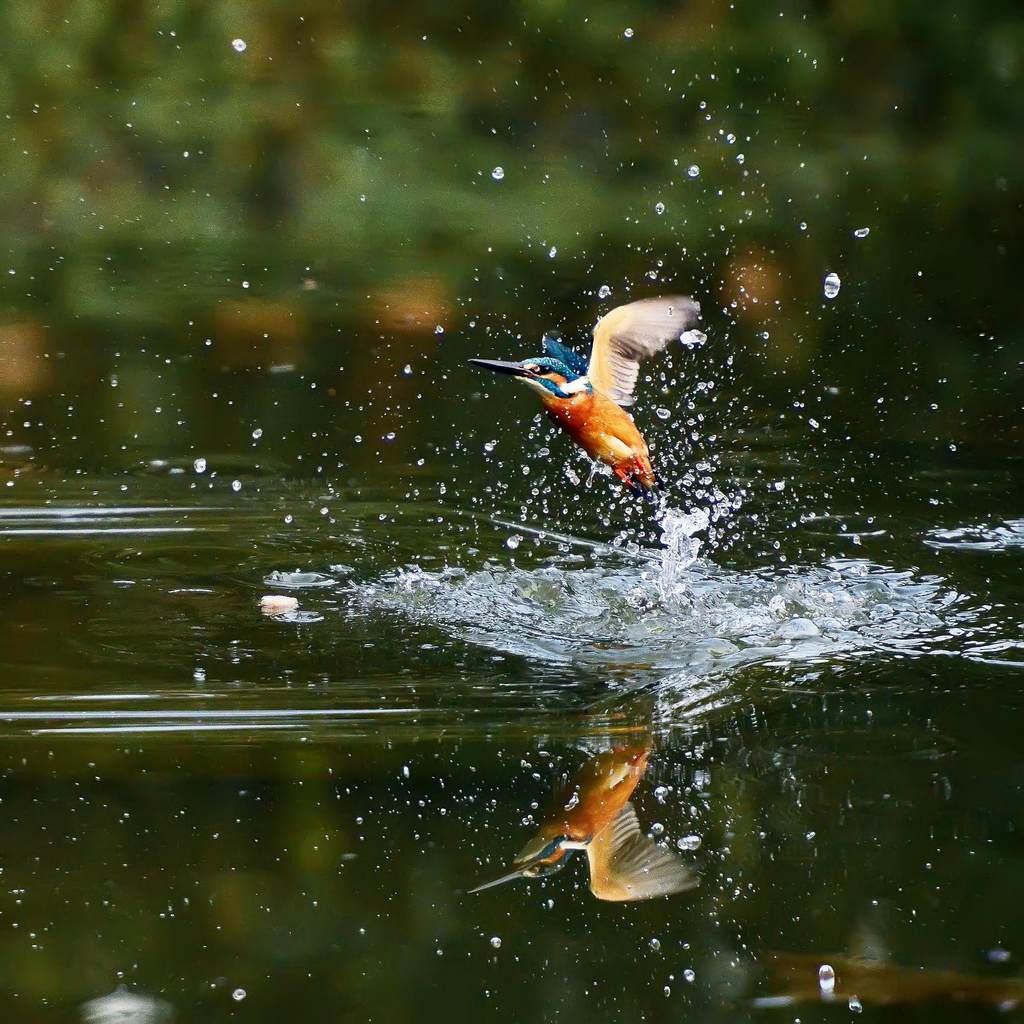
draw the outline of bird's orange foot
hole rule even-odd
[[[644,489],[633,477],[634,468],[631,466],[620,465],[613,467],[613,472],[623,485],[636,496],[642,496],[644,493]]]

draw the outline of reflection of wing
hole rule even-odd
[[[695,887],[698,882],[693,873],[668,850],[641,832],[635,811],[630,803],[626,803],[613,822],[595,836],[586,849],[589,864],[591,892],[599,899],[615,901],[640,900],[682,892]]]
[[[693,300],[683,295],[641,300],[613,309],[600,320],[594,330],[594,342],[587,374],[595,389],[622,406],[631,405],[634,400],[633,394],[639,372],[639,361],[659,351],[683,332],[695,326],[701,307]]]

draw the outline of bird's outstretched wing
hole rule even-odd
[[[546,334],[542,339],[543,349],[546,355],[561,361],[572,371],[579,376],[587,374],[588,368],[586,359],[578,353],[564,344],[555,337]]]
[[[627,802],[614,820],[593,839],[586,849],[589,864],[591,892],[599,899],[613,901],[641,900],[678,893],[694,888],[698,879],[674,854],[641,832],[634,808]]]
[[[687,296],[668,296],[641,300],[613,309],[598,322],[594,329],[594,342],[587,374],[595,389],[622,406],[632,405],[641,360],[654,354],[698,323],[700,312],[699,304]]]

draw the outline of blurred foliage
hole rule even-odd
[[[436,355],[433,326],[447,328],[442,362],[476,354],[463,333],[499,326],[532,339],[548,326],[587,327],[597,311],[596,289],[607,282],[618,300],[635,290],[687,289],[701,297],[716,339],[749,354],[740,375],[756,400],[784,406],[802,388],[836,384],[852,395],[845,416],[865,430],[936,443],[954,436],[983,444],[1019,440],[1023,349],[1015,279],[1022,255],[1017,222],[1024,193],[1024,107],[1021,97],[1024,20],[1013,3],[685,3],[571,5],[541,0],[502,5],[397,3],[63,2],[42,5],[15,0],[0,10],[0,87],[7,124],[0,145],[1,207],[9,270],[2,282],[6,315],[0,364],[32,362],[39,372],[4,370],[0,398],[79,393],[80,381],[100,382],[147,337],[168,357],[193,357],[211,335],[223,368],[285,363],[320,372],[337,366],[339,347],[351,357],[339,389],[356,399],[416,351]],[[820,282],[830,269],[844,279],[839,300],[823,303]],[[201,374],[180,379],[176,394],[201,391]],[[367,354],[383,341],[394,346],[389,361]],[[21,414],[12,410],[6,426],[19,438]],[[429,431],[429,409],[408,410]]]

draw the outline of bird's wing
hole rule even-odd
[[[587,374],[594,388],[623,407],[632,404],[641,360],[661,351],[666,345],[697,324],[700,313],[699,304],[687,296],[669,296],[641,300],[613,309],[598,322],[594,329],[594,342]]]
[[[588,367],[585,358],[567,346],[551,335],[545,335],[542,340],[543,347],[545,354],[562,362],[575,374],[582,376],[587,373]]]
[[[675,855],[642,832],[632,804],[627,802],[614,820],[594,838],[586,849],[589,864],[591,892],[599,899],[615,901],[641,900],[678,893],[694,888],[698,879]]]

